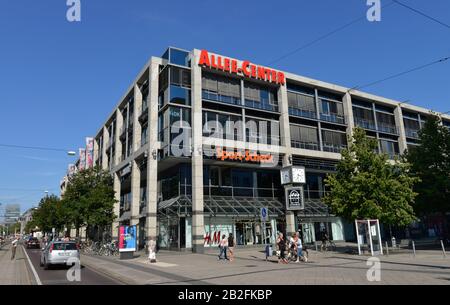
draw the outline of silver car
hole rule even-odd
[[[70,258],[72,265],[75,261],[75,258],[80,260],[80,253],[76,243],[74,242],[54,241],[50,241],[46,247],[42,249],[40,260],[40,266],[47,270],[50,265],[66,265]]]

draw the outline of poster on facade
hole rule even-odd
[[[227,220],[217,219],[218,220],[209,224],[205,224],[204,247],[211,247],[218,246],[223,235],[227,236],[228,237],[230,233],[233,233],[233,224]]]
[[[82,148],[79,148],[79,164],[78,169],[80,170],[84,170],[86,167],[86,149]]]
[[[119,252],[132,252],[136,251],[136,226],[120,226],[119,229]]]
[[[94,144],[94,139],[91,137],[86,137],[86,168],[92,168],[93,166],[93,162]]]
[[[68,171],[67,173],[69,177],[73,176],[75,174],[76,170],[76,166],[73,164],[69,164],[68,167]]]

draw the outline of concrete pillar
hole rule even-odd
[[[158,153],[158,81],[160,60],[156,58],[152,58],[149,71],[149,85],[148,108],[149,113],[148,124],[148,136],[149,150],[147,154],[147,199],[146,222],[146,235],[147,243],[150,239],[157,240],[157,214],[158,192],[157,188],[158,178],[157,174],[158,172],[157,156],[155,159],[154,154]]]
[[[133,225],[137,225],[139,222],[139,217],[140,195],[140,186],[141,174],[140,170],[139,165],[135,160],[132,161],[131,178],[131,219],[130,224]]]
[[[407,148],[406,134],[404,124],[401,106],[399,105],[398,104],[394,111],[395,119],[395,123],[397,128],[397,132],[399,133],[398,141],[400,154],[403,154]]]
[[[279,87],[278,94],[278,98],[280,113],[280,127],[281,141],[281,145],[285,147],[286,152],[283,158],[282,163],[283,167],[292,165],[291,158],[292,158],[291,143],[290,129],[288,100],[287,91],[286,85]],[[291,211],[286,211],[286,234],[291,235],[296,232],[295,221],[295,213]]]
[[[141,143],[141,135],[142,129],[139,121],[139,117],[141,113],[142,107],[142,94],[137,84],[135,84],[134,89],[134,106],[133,113],[134,111],[133,122],[133,151],[137,151],[140,147]]]
[[[113,186],[115,194],[115,198],[117,202],[114,205],[114,215],[116,215],[116,219],[113,221],[112,228],[112,238],[115,240],[119,239],[118,238],[118,231],[119,223],[118,219],[120,215],[120,199],[121,187],[120,178],[118,173],[113,173]]]
[[[108,130],[106,126],[104,126],[103,129],[103,138],[102,157],[102,163],[101,165],[102,169],[107,170],[108,168],[108,161],[109,157],[107,153],[106,154],[107,147],[109,144],[109,134]]]
[[[353,114],[352,105],[352,101],[351,96],[349,92],[348,92],[344,95],[343,100],[343,106],[344,114],[347,126],[347,136],[351,138],[352,138],[353,134],[353,130],[355,126]]]
[[[202,81],[201,76],[202,72],[200,67],[196,64],[199,57],[199,50],[194,50],[194,57],[192,60],[191,75],[192,83],[191,87],[192,101],[192,113],[191,117],[192,133],[192,249],[194,253],[203,253],[204,249],[204,212],[203,189],[203,170],[202,137],[202,90],[201,85]]]
[[[121,163],[122,147],[120,139],[120,132],[122,128],[123,124],[123,117],[122,113],[118,107],[116,110],[116,118],[115,137],[115,156],[114,165]]]

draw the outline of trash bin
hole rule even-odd
[[[272,245],[266,245],[265,254],[266,252],[266,261],[267,259],[267,258],[272,256],[273,254],[273,250]]]

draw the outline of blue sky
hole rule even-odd
[[[66,0],[33,1],[29,0],[0,0],[0,144],[11,144],[76,149],[84,144],[84,137],[94,135],[131,82],[151,55],[162,55],[167,46],[171,45],[186,49],[203,48],[232,57],[250,60],[255,63],[265,65],[324,34],[366,14],[366,0],[263,1],[249,0],[213,1],[81,0],[81,23],[69,23],[66,19]],[[450,55],[450,30],[395,4],[382,10],[382,22],[373,23],[363,20],[336,34],[273,65],[272,67],[349,87],[361,85]],[[46,189],[59,195],[59,181],[66,171],[67,165],[75,159],[60,152],[38,151],[0,147],[0,203],[22,203],[22,210],[37,204]],[[450,61],[365,89],[369,92],[443,112],[450,111]],[[446,0],[421,1],[417,0],[400,0],[444,22],[450,23],[450,2]],[[391,0],[382,0],[383,6]]]

